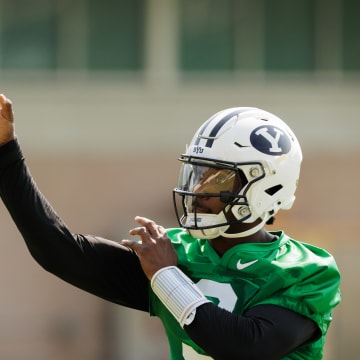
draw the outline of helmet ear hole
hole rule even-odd
[[[284,187],[280,184],[279,184],[277,185],[276,185],[265,190],[266,193],[271,196],[275,194]]]

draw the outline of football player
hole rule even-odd
[[[333,257],[323,249],[292,239],[282,231],[267,231],[264,226],[272,222],[279,209],[289,209],[293,204],[298,183],[302,158],[301,148],[292,130],[278,117],[261,109],[249,107],[239,107],[222,110],[208,119],[195,134],[185,153],[180,156],[181,168],[178,183],[173,193],[175,211],[179,224],[178,228],[167,229],[144,217],[135,217],[138,226],[129,231],[135,238],[123,240],[121,244],[100,237],[73,233],[69,230],[37,187],[26,165],[14,129],[14,119],[11,101],[1,94],[0,137],[0,195],[34,258],[44,268],[66,281],[95,295],[123,306],[149,312],[162,320],[169,342],[171,359],[321,359],[326,334],[332,318],[332,311],[340,301],[340,275]]]

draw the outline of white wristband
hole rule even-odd
[[[153,276],[151,280],[151,286],[154,292],[183,328],[184,325],[189,325],[194,319],[197,307],[205,303],[210,302],[203,294],[197,286],[177,267],[173,266],[169,266],[158,270]]]

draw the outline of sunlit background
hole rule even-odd
[[[272,228],[281,228],[294,238],[326,248],[335,255],[343,276],[342,285],[343,301],[335,311],[326,346],[326,360],[354,360],[359,358],[358,335],[360,288],[357,266],[360,262],[357,228],[359,211],[360,56],[360,1],[354,0],[0,0],[0,90],[14,101],[17,135],[37,183],[73,232],[97,234],[118,241],[127,236],[135,215],[149,216],[167,227],[176,226],[171,192],[177,181],[179,156],[200,124],[216,111],[231,106],[255,106],[271,111],[283,118],[297,134],[304,152],[304,163],[296,202],[292,210],[279,215]],[[0,209],[0,360],[105,360],[132,359],[166,360],[168,356],[167,342],[159,321],[144,314],[113,305],[66,284],[41,269],[30,256],[16,228],[2,205]]]

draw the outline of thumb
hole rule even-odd
[[[126,247],[131,249],[136,252],[137,249],[139,249],[140,245],[138,241],[132,240],[123,239],[122,241],[121,239],[121,245],[122,245]]]

